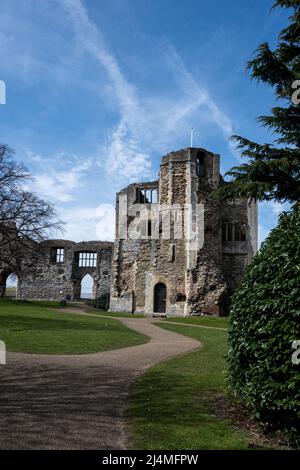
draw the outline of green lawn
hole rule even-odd
[[[163,320],[164,321],[172,322],[176,322],[195,325],[206,326],[222,328],[227,328],[228,326],[228,318],[226,317],[204,316],[194,316],[189,317],[169,317]]]
[[[237,429],[230,420],[216,417],[216,402],[224,399],[225,381],[225,356],[227,348],[225,331],[214,330],[167,324],[160,322],[157,326],[186,335],[201,341],[203,347],[196,351],[180,357],[172,359],[153,367],[134,383],[132,388],[127,414],[133,439],[133,449],[180,449],[248,449],[252,439],[249,433]]]
[[[97,315],[104,316],[120,318],[144,318],[144,315],[140,314],[134,314],[122,312],[111,312],[98,310],[93,308],[91,308],[84,310],[88,313],[92,313]]]
[[[172,317],[162,318],[161,321],[189,324],[194,324],[196,325],[222,328],[228,328],[228,318],[224,317],[203,316],[199,317]],[[141,314],[134,314],[123,312],[114,312],[100,311],[92,308],[88,308],[86,312],[104,316],[116,317],[131,318],[145,318],[145,316]]]
[[[47,354],[84,354],[121,348],[146,343],[149,338],[130,329],[116,320],[98,317],[91,317],[52,311],[51,308],[58,307],[58,302],[24,302],[0,299],[0,339],[5,342],[8,351]]]
[[[8,297],[15,297],[16,295],[16,287],[7,287],[6,290],[6,294],[4,294]]]

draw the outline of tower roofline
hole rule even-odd
[[[215,155],[219,156],[218,154],[214,154],[214,153],[206,149],[199,147],[188,147],[181,149],[167,153],[166,155],[161,158],[161,165],[167,164],[171,161],[186,161],[190,159],[191,157],[196,156],[198,152],[202,152],[206,154],[207,155],[213,156]]]

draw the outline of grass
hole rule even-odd
[[[15,297],[16,293],[16,287],[6,287],[6,296],[11,297]]]
[[[92,313],[97,315],[104,316],[120,318],[144,318],[144,315],[140,314],[134,314],[122,312],[114,312],[102,311],[92,308],[84,310],[88,313]]]
[[[161,321],[174,322],[179,323],[214,327],[223,328],[227,328],[228,324],[228,318],[224,317],[203,316],[199,317],[172,317],[162,318]],[[141,314],[134,314],[123,312],[115,312],[101,311],[91,308],[86,310],[87,313],[93,313],[99,315],[112,317],[135,318],[145,318],[145,315]]]
[[[225,376],[224,371],[226,366],[225,355],[227,350],[226,331],[214,330],[167,324],[160,322],[157,326],[189,336],[198,340],[202,343],[202,348],[196,351],[180,357],[172,359],[153,367],[134,383],[132,389],[127,413],[133,440],[132,448],[149,450],[154,449],[179,450],[197,449],[201,450],[214,449],[247,449],[252,446],[250,433],[237,429],[230,420],[216,416],[216,404],[225,398]]]
[[[192,316],[190,317],[169,317],[163,320],[164,321],[188,324],[193,325],[207,326],[211,327],[226,328],[228,327],[228,318],[226,317],[204,316]]]
[[[58,302],[45,302],[15,301],[7,299],[0,299],[0,339],[6,343],[7,350],[13,352],[19,352],[45,354],[84,354],[121,348],[146,343],[149,338],[134,331],[114,319],[91,317],[52,311],[51,308],[58,308]]]
[[[11,305],[17,305],[36,306],[48,308],[55,308],[57,309],[62,308],[59,301],[38,300],[16,299],[6,297],[4,298],[0,298],[0,311],[2,310],[2,306]],[[68,303],[68,306],[72,305]]]

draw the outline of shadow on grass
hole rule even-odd
[[[67,319],[61,318],[43,318],[32,315],[18,315],[8,314],[4,315],[0,315],[1,321],[1,329],[9,329],[10,331],[29,330],[69,330],[91,330],[91,331],[107,329],[107,325],[111,329],[124,329],[124,327],[117,323],[113,323],[108,320],[103,319],[99,321],[84,317],[84,321],[79,318],[73,320],[71,316]]]

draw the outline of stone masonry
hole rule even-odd
[[[111,259],[112,259],[113,243],[109,242],[100,242],[96,241],[75,243],[76,242],[65,240],[47,240],[40,245],[36,251],[36,255],[33,250],[28,257],[24,256],[22,263],[22,267],[18,275],[17,297],[31,299],[76,300],[80,300],[82,279],[88,274],[93,278],[93,298],[109,293],[110,287]],[[2,268],[0,271],[0,284],[5,287],[6,279],[13,272],[7,268]]]
[[[178,151],[169,153],[161,159],[159,179],[153,182],[131,184],[116,195],[116,237],[112,265],[110,307],[111,311],[141,312],[150,315],[157,312],[171,315],[210,314],[220,315],[226,312],[228,300],[242,277],[246,266],[257,249],[257,203],[244,200],[232,201],[221,203],[212,196],[212,191],[222,184],[226,184],[220,174],[220,156],[200,148],[188,148]],[[190,207],[187,219],[193,228],[197,204],[203,208],[203,243],[196,250],[189,237],[178,237],[178,228],[181,222],[186,216],[183,208]],[[168,237],[164,237],[161,221],[164,211],[171,211]],[[134,227],[138,227],[142,237],[134,237]],[[196,240],[200,240],[202,234],[196,233]]]
[[[219,315],[226,313],[229,299],[242,277],[246,267],[257,249],[257,203],[245,200],[221,202],[211,194],[214,190],[225,183],[220,173],[220,156],[201,148],[188,148],[166,154],[161,161],[158,181],[131,184],[116,194],[116,213],[115,242],[90,241],[77,243],[66,240],[47,240],[38,245],[35,256],[33,249],[22,261],[18,276],[17,296],[21,298],[71,300],[80,300],[81,280],[88,274],[93,278],[93,298],[110,293],[110,311],[140,312],[149,315],[156,313],[170,315],[210,314]],[[8,267],[0,266],[0,297],[5,291],[6,279],[12,272]],[[190,227],[190,233],[185,232],[186,227]],[[197,227],[200,219],[201,230]]]

